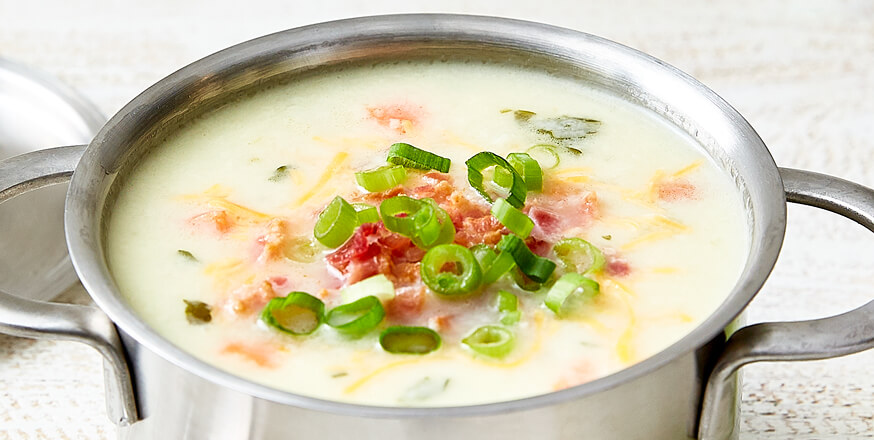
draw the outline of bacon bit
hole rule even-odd
[[[560,232],[562,222],[558,215],[554,212],[548,209],[535,205],[529,205],[526,213],[531,218],[535,225],[532,231],[532,236],[544,239],[554,239]]]
[[[529,249],[535,254],[542,257],[546,257],[552,249],[552,244],[551,242],[539,239],[532,236],[525,240],[525,242]]]
[[[454,242],[467,247],[482,243],[490,245],[496,245],[505,233],[505,228],[496,218],[488,214],[489,215],[477,218],[464,218],[460,224],[456,224],[456,230],[457,230]]]
[[[420,284],[397,288],[395,297],[387,302],[385,309],[387,317],[390,321],[402,323],[410,323],[421,314],[426,298],[426,293],[424,287]]]
[[[553,386],[553,390],[557,391],[579,385],[588,382],[594,378],[594,372],[591,363],[587,360],[583,360],[575,365],[569,372],[561,377]]]
[[[428,183],[433,184],[437,184],[441,182],[452,182],[452,177],[448,173],[444,173],[437,171],[432,170],[421,176],[422,180]]]
[[[428,321],[428,327],[436,331],[440,332],[444,332],[448,331],[451,327],[453,316],[451,315],[438,315],[436,316],[432,316]]]
[[[394,281],[398,281],[398,277],[395,273],[395,266],[399,264],[420,261],[425,252],[418,248],[407,238],[387,230],[382,223],[369,223],[360,226],[349,240],[342,246],[332,253],[326,256],[327,262],[344,276],[347,284],[350,284],[380,273],[385,275]],[[404,274],[406,269],[402,269],[399,273]]]
[[[606,260],[605,270],[607,273],[609,275],[617,277],[625,277],[629,275],[631,271],[630,264],[624,258],[613,255],[606,255]]]
[[[277,260],[284,256],[284,250],[287,244],[287,234],[288,224],[286,220],[278,218],[274,218],[270,220],[265,228],[266,232],[257,238],[256,242],[261,249],[257,261],[260,263]]]
[[[427,198],[432,198],[441,206],[448,203],[455,190],[450,182],[446,180],[442,180],[412,188],[410,191],[411,196],[418,199]]]
[[[668,202],[694,199],[696,196],[696,187],[684,179],[674,179],[667,181],[662,181],[657,183],[656,188],[659,199]]]
[[[370,117],[375,120],[381,125],[394,130],[401,134],[405,134],[411,130],[414,125],[418,123],[421,117],[421,107],[414,107],[408,104],[396,104],[378,107],[368,107],[367,111]]]
[[[222,353],[239,355],[245,359],[253,362],[261,367],[268,368],[274,368],[276,365],[271,348],[265,345],[260,345],[256,346],[240,342],[231,342],[222,349]]]
[[[266,280],[256,284],[247,284],[240,287],[232,292],[225,305],[225,309],[229,312],[235,315],[249,315],[261,310],[271,299],[278,296],[274,290],[271,282]]]
[[[189,223],[196,227],[202,228],[206,227],[210,227],[220,234],[224,234],[228,232],[235,223],[226,210],[211,210],[193,217],[189,219]]]
[[[385,200],[404,193],[404,188],[400,185],[393,188],[380,192],[365,193],[360,195],[354,195],[350,197],[350,201],[360,201],[372,204],[378,204]]]
[[[281,289],[285,287],[288,281],[288,278],[284,276],[275,276],[268,278],[268,280],[271,284],[273,286],[274,290],[279,289]]]

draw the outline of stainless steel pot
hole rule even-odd
[[[754,129],[727,103],[693,78],[645,54],[594,36],[539,24],[487,17],[443,15],[404,15],[362,18],[326,23],[277,33],[234,46],[189,65],[145,90],[110,120],[90,144],[35,152],[0,162],[0,202],[32,189],[71,178],[65,212],[66,241],[79,277],[101,309],[31,301],[0,293],[0,331],[21,336],[78,340],[96,347],[105,358],[108,409],[123,438],[217,439],[328,438],[385,439],[510,438],[672,439],[676,438],[725,439],[737,437],[737,369],[750,362],[815,359],[844,355],[874,347],[874,301],[846,314],[814,321],[760,324],[735,330],[740,314],[765,281],[776,261],[785,229],[786,201],[816,206],[846,216],[874,231],[874,191],[850,182],[810,172],[778,168]],[[103,247],[103,224],[128,170],[167,133],[189,118],[263,85],[341,65],[410,58],[491,60],[513,65],[533,66],[593,84],[649,109],[694,137],[735,182],[747,208],[752,242],[744,272],[723,304],[694,331],[657,355],[613,375],[566,390],[514,401],[452,408],[384,408],[338,403],[291,394],[244,380],[202,362],[162,338],[133,313],[122,298],[106,265]]]

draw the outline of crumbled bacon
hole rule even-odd
[[[617,277],[624,277],[629,275],[631,271],[630,264],[624,258],[614,255],[609,255],[609,254],[605,256],[606,260],[605,270],[609,275]]]
[[[237,355],[256,364],[261,367],[268,368],[274,368],[276,365],[273,355],[276,351],[276,348],[264,345],[256,345],[251,343],[235,342],[231,342],[222,349],[222,353]]]
[[[355,201],[360,201],[372,204],[378,204],[385,200],[404,193],[404,188],[401,186],[397,186],[387,190],[379,192],[366,193],[359,195],[354,195],[349,199]]]
[[[234,226],[234,222],[226,210],[211,210],[193,217],[189,221],[190,224],[200,228],[208,227],[221,234],[227,233]]]
[[[432,316],[428,321],[428,326],[434,330],[440,332],[444,332],[448,331],[451,327],[453,315],[438,315],[436,316]]]
[[[369,116],[383,126],[395,130],[400,134],[404,134],[410,131],[414,125],[418,123],[421,118],[422,108],[403,103],[390,105],[369,107],[367,109]]]
[[[274,218],[269,221],[264,230],[264,234],[258,237],[256,241],[257,245],[260,249],[257,261],[261,263],[278,259],[283,257],[284,249],[287,243],[288,236],[287,232],[288,224],[284,219]]]
[[[548,241],[542,240],[532,236],[525,240],[525,242],[529,249],[535,254],[542,257],[546,257],[549,253],[552,248],[552,243]]]
[[[546,198],[541,195],[533,196],[524,210],[534,222],[535,226],[532,235],[542,240],[553,241],[558,238],[559,234],[568,228],[588,226],[592,221],[600,216],[601,207],[596,192],[589,191],[582,194],[576,193],[566,194],[558,198]]]
[[[225,309],[229,312],[235,315],[248,315],[259,311],[273,298],[278,296],[273,288],[273,284],[269,281],[265,280],[261,282],[253,284],[246,284],[238,288],[231,293],[225,304]]]
[[[346,282],[350,284],[380,273],[394,280],[399,277],[395,274],[395,266],[399,264],[420,261],[424,254],[422,250],[413,245],[410,239],[389,231],[380,223],[368,223],[360,226],[349,240],[342,246],[332,253],[326,256],[327,262],[345,277]]]
[[[396,290],[396,296],[387,302],[385,309],[387,318],[391,321],[397,323],[409,324],[419,317],[424,307],[426,295],[424,285],[417,284],[400,288]]]
[[[696,187],[684,179],[674,179],[660,182],[656,186],[659,199],[668,202],[691,199],[695,198],[696,194]]]

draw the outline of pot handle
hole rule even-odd
[[[126,426],[138,421],[138,416],[130,373],[122,343],[113,323],[98,307],[55,303],[26,299],[0,291],[0,332],[15,336],[42,339],[70,340],[85,343],[96,349],[104,357],[104,375],[106,391],[107,412],[111,420],[119,426]],[[86,147],[82,145],[40,150],[14,157],[0,162],[0,203],[31,190],[69,180]]]
[[[833,317],[806,321],[761,323],[739,329],[729,338],[708,379],[704,395],[699,431],[699,440],[721,440],[730,438],[739,421],[724,415],[733,413],[737,396],[733,386],[734,374],[743,366],[750,363],[764,361],[790,361],[813,360],[837,357],[874,348],[874,300],[856,309]],[[784,168],[780,169],[787,201],[821,208],[844,216],[874,232],[874,190],[842,179],[813,172]]]

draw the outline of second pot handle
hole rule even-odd
[[[0,333],[29,338],[68,340],[82,342],[94,348],[103,356],[106,388],[107,410],[110,419],[119,426],[127,426],[137,421],[138,417],[130,373],[120,338],[112,321],[97,307],[45,302],[22,298],[0,291]],[[0,162],[0,203],[25,192],[69,180],[86,146],[72,146],[40,150],[14,157]]]
[[[699,440],[723,440],[729,438],[736,427],[737,419],[724,416],[733,413],[737,396],[731,384],[737,371],[746,364],[763,361],[788,361],[813,360],[837,357],[874,348],[874,300],[856,309],[836,316],[808,321],[762,323],[741,328],[730,337],[709,378],[705,389],[699,431]],[[816,207],[830,211],[851,219],[874,232],[874,190],[845,180],[813,172],[782,168],[781,172],[787,201]]]

